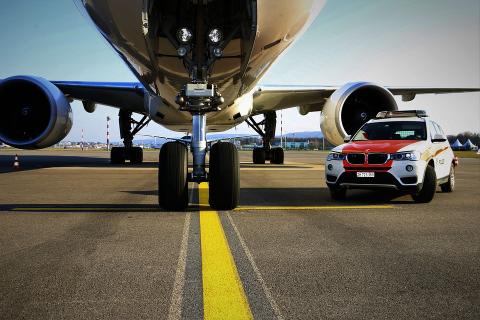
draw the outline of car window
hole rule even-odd
[[[433,139],[435,135],[437,132],[435,126],[434,126],[432,121],[428,121],[428,125],[429,131],[430,139]]]
[[[441,136],[445,138],[445,135],[442,129],[436,122],[432,122],[434,126],[437,133],[441,135]]]
[[[352,140],[355,141],[378,140],[426,140],[427,136],[425,123],[418,121],[393,121],[391,122],[374,122],[366,123],[355,135]]]

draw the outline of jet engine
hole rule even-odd
[[[55,85],[48,81],[39,77],[23,76],[16,76],[0,81],[0,140],[9,145],[17,148],[26,149],[38,149],[51,146],[62,140],[70,131],[72,124],[72,109],[66,97]]]
[[[346,136],[355,134],[358,129],[366,122],[376,116],[379,111],[392,111],[398,109],[397,103],[390,91],[382,87],[372,83],[362,82],[350,83],[345,85],[334,92],[324,105],[321,118],[321,129],[326,139],[330,142],[336,145],[342,144]]]

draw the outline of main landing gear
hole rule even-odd
[[[143,152],[142,148],[138,147],[133,147],[133,137],[143,128],[149,123],[150,119],[146,116],[145,116],[139,121],[134,120],[132,117],[132,112],[121,110],[119,113],[119,121],[120,133],[122,140],[123,138],[124,147],[112,147],[111,152],[111,164],[124,164],[126,160],[130,160],[130,164],[139,164],[143,162]],[[135,125],[133,129],[132,130],[132,125]]]
[[[271,141],[275,138],[276,124],[276,115],[275,111],[271,111],[264,114],[264,120],[257,123],[253,117],[246,120],[247,124],[262,137],[263,141],[263,146],[253,150],[253,164],[265,164],[266,160],[269,160],[271,164],[284,164],[284,151],[282,147],[271,148]],[[265,128],[262,130],[261,125]]]

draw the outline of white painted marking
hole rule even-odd
[[[187,213],[185,219],[181,245],[177,266],[174,284],[171,299],[168,316],[168,320],[174,320],[181,319],[182,304],[185,279],[186,261],[188,245],[188,238],[190,226],[191,217],[191,213]]]
[[[227,216],[234,230],[245,253],[255,273],[257,279],[261,285],[265,295],[270,304],[272,309],[273,309],[274,313],[279,320],[283,320],[284,318],[281,313],[280,309],[274,299],[262,276],[260,271],[257,266],[252,255],[245,242],[233,220],[229,212]]]

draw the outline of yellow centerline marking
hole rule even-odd
[[[203,294],[204,306],[204,319],[253,319],[251,311],[230,250],[218,213],[209,209],[200,211],[200,223],[202,266]],[[208,183],[201,183],[199,187],[199,197],[200,207],[204,208],[208,207]]]

